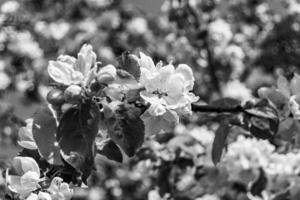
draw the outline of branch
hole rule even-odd
[[[239,105],[231,107],[222,107],[206,105],[202,105],[192,104],[192,111],[197,112],[207,112],[224,113],[224,112],[231,113],[237,113],[244,112],[244,108],[243,107]]]

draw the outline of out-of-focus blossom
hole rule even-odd
[[[189,91],[193,89],[194,82],[194,78],[193,73],[190,67],[184,64],[179,64],[176,70],[172,64],[164,66],[160,62],[155,66],[153,61],[150,57],[145,55],[146,54],[141,53],[139,62],[141,70],[140,84],[145,87],[145,91],[141,91],[141,97],[146,101],[150,103],[151,105],[149,109],[150,114],[154,116],[159,116],[164,114],[168,109],[177,111],[178,113],[182,113],[186,114],[191,112],[191,103],[195,102],[199,99],[194,94]]]
[[[128,22],[127,27],[128,31],[133,34],[137,35],[141,35],[145,34],[148,30],[148,27],[147,22],[144,18],[140,17],[137,17]]]
[[[34,40],[31,34],[27,31],[22,31],[24,32],[19,32],[11,36],[13,37],[13,38],[11,43],[9,43],[8,48],[12,51],[17,53],[18,54],[24,55],[34,59],[41,57],[43,55],[43,51],[42,50],[39,46],[39,44],[35,41]]]
[[[222,19],[218,19],[209,24],[208,29],[210,39],[215,43],[220,45],[222,46],[228,44],[228,43],[231,39],[233,35],[231,30],[231,26],[227,22]]]
[[[25,199],[28,200],[52,200],[52,199],[49,193],[40,191],[37,195],[36,193],[32,193]]]
[[[48,189],[49,193],[50,192],[52,199],[53,200],[67,200],[71,199],[71,198],[73,194],[73,189],[70,189],[68,184],[64,182],[63,183],[63,179],[59,177],[54,177]]]
[[[162,198],[158,191],[159,190],[155,189],[148,192],[148,200],[164,200],[168,199],[169,194],[165,194],[164,198],[163,196]]]
[[[100,58],[110,63],[113,62],[114,58],[115,60],[115,55],[111,48],[109,47],[101,47],[100,49],[99,47],[98,53],[100,57]]]
[[[251,92],[251,90],[246,87],[245,84],[242,83],[238,80],[234,80],[229,82],[222,88],[223,95],[226,97],[236,98],[242,100],[247,100],[251,98],[252,97]]]
[[[55,40],[59,40],[63,38],[68,32],[70,29],[70,24],[66,22],[62,21],[53,22],[48,24],[47,23],[43,21],[40,21],[36,23],[34,28],[35,28],[36,31],[41,33],[45,36],[54,38]]]
[[[10,86],[11,82],[11,78],[5,73],[0,71],[0,81],[1,79],[0,84],[0,90],[4,90],[8,87]]]
[[[199,198],[196,198],[196,200],[220,200],[220,199],[217,195],[205,194],[205,195]]]
[[[30,157],[22,157],[18,156],[13,159],[12,165],[14,170],[14,172],[17,174],[11,175],[8,174],[6,178],[7,178],[8,187],[11,191],[19,194],[23,197],[25,197],[29,195],[32,191],[34,191],[40,187],[38,183],[41,181],[40,176],[40,169],[38,165],[34,159]]]
[[[232,162],[233,165],[240,165],[243,169],[247,169],[261,167],[266,167],[268,164],[269,159],[270,155],[274,152],[275,148],[273,145],[272,145],[267,141],[254,138],[250,139],[251,138],[246,138],[243,136],[239,136],[236,141],[236,142],[229,144],[227,153],[225,154],[224,158],[224,162]]]
[[[2,4],[1,8],[1,12],[4,13],[15,13],[20,7],[20,6],[19,2],[12,0],[8,1],[6,1]]]
[[[31,149],[32,150],[37,149],[37,146],[33,138],[32,128],[33,124],[33,119],[31,118],[26,120],[26,127],[21,127],[18,132],[19,138],[18,144],[22,147],[27,149]]]
[[[112,2],[112,0],[86,0],[87,3],[92,7],[98,7],[102,8],[100,7],[105,7],[111,4]]]

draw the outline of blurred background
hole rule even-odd
[[[83,43],[90,43],[97,54],[97,59],[105,64],[113,64],[118,67],[118,58],[124,51],[129,51],[137,55],[141,51],[149,55],[157,62],[161,61],[165,64],[170,62],[174,64],[185,63],[193,68],[195,79],[194,93],[199,96],[202,102],[209,103],[221,97],[233,98],[243,101],[256,97],[257,87],[274,85],[279,74],[283,74],[289,78],[294,72],[299,71],[300,57],[300,4],[298,0],[235,0],[231,1],[213,0],[153,0],[149,1],[135,0],[24,0],[0,0],[0,166],[4,169],[7,165],[7,160],[16,155],[19,149],[16,145],[19,127],[24,126],[24,120],[31,117],[37,108],[45,102],[45,97],[50,88],[47,72],[48,61],[56,59],[58,55],[65,54],[76,56]],[[91,185],[95,186],[91,193],[91,199],[171,199],[196,199],[223,200],[250,199],[246,196],[248,184],[258,177],[260,166],[249,167],[243,175],[234,177],[228,175],[229,164],[216,169],[212,164],[208,155],[216,126],[209,118],[198,115],[182,121],[171,137],[158,143],[146,142],[145,147],[141,152],[130,164],[123,166],[106,161],[98,166],[100,172],[91,178]],[[253,140],[247,142],[260,148],[259,141]],[[189,136],[185,139],[176,136],[183,133]],[[279,191],[271,186],[268,190],[274,193]],[[280,182],[283,189],[287,187],[284,181]],[[242,133],[241,129],[235,132]],[[272,144],[262,144],[267,146]]]

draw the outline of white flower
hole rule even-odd
[[[12,51],[29,57],[33,59],[35,59],[39,58],[43,56],[43,52],[39,45],[34,39],[29,31],[22,31],[11,35],[12,39],[12,41],[13,42],[9,43],[8,48]]]
[[[115,67],[114,66],[110,64],[110,65],[105,66],[99,70],[99,72],[97,74],[97,79],[100,83],[104,83],[108,84],[111,83],[116,80],[117,75],[117,71]]]
[[[12,1],[7,1],[2,4],[1,8],[1,12],[4,13],[13,13],[17,11],[19,9],[20,5],[17,1],[14,1],[10,0]]]
[[[189,92],[193,87],[194,83],[194,79],[192,69],[187,65],[183,64],[179,64],[176,70],[172,64],[164,66],[159,62],[155,67],[153,60],[148,56],[142,53],[140,53],[139,63],[141,71],[140,84],[145,87],[145,90],[140,93],[143,99],[151,104],[149,111],[151,115],[156,116],[163,115],[167,109],[174,110],[179,113],[185,112],[186,114],[191,112],[190,104],[198,100],[198,98],[193,93]]]
[[[38,194],[32,193],[25,199],[28,200],[52,200],[52,199],[49,193],[45,192],[41,192],[41,190]]]
[[[128,22],[127,27],[130,33],[138,35],[141,35],[146,33],[148,29],[147,21],[143,18],[141,17],[137,17]]]
[[[91,45],[84,44],[80,50],[78,54],[78,59],[70,56],[64,55],[58,57],[57,61],[50,61],[48,67],[48,72],[50,76],[55,82],[66,85],[79,84],[84,84],[85,87],[90,83],[95,76],[95,71],[91,69],[93,68],[96,62],[96,55],[93,51]]]
[[[40,175],[40,169],[38,165],[34,159],[30,157],[20,157],[18,156],[13,159],[13,168],[16,174],[14,175],[7,175],[7,179],[8,187],[11,191],[19,194],[24,197],[28,196],[32,191],[34,191],[40,187],[38,183],[40,180],[41,182]]]
[[[0,90],[5,90],[11,83],[11,79],[6,73],[2,72],[0,72],[0,81],[1,79],[0,86]]]
[[[223,95],[226,97],[236,98],[242,100],[247,100],[251,98],[252,97],[251,92],[251,90],[246,87],[245,84],[242,83],[238,80],[232,80],[234,81],[229,81],[222,89]]]
[[[49,193],[50,192],[52,199],[53,200],[67,200],[71,199],[71,198],[73,194],[73,190],[69,188],[69,185],[67,183],[63,182],[63,179],[59,177],[54,177],[48,189]]]
[[[231,26],[227,22],[222,19],[218,19],[209,24],[208,29],[209,35],[212,40],[217,44],[219,44],[226,45],[231,39],[233,35],[231,30]]]
[[[31,149],[32,150],[37,149],[37,146],[33,138],[32,128],[33,124],[33,119],[31,118],[29,119],[27,119],[26,122],[27,123],[26,127],[21,127],[18,132],[19,138],[18,144],[22,147],[27,149]]]

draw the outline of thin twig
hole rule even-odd
[[[206,105],[202,105],[192,104],[192,111],[197,112],[208,112],[225,113],[223,112],[232,113],[237,113],[244,112],[244,108],[241,106],[240,105],[231,107],[221,107]]]

